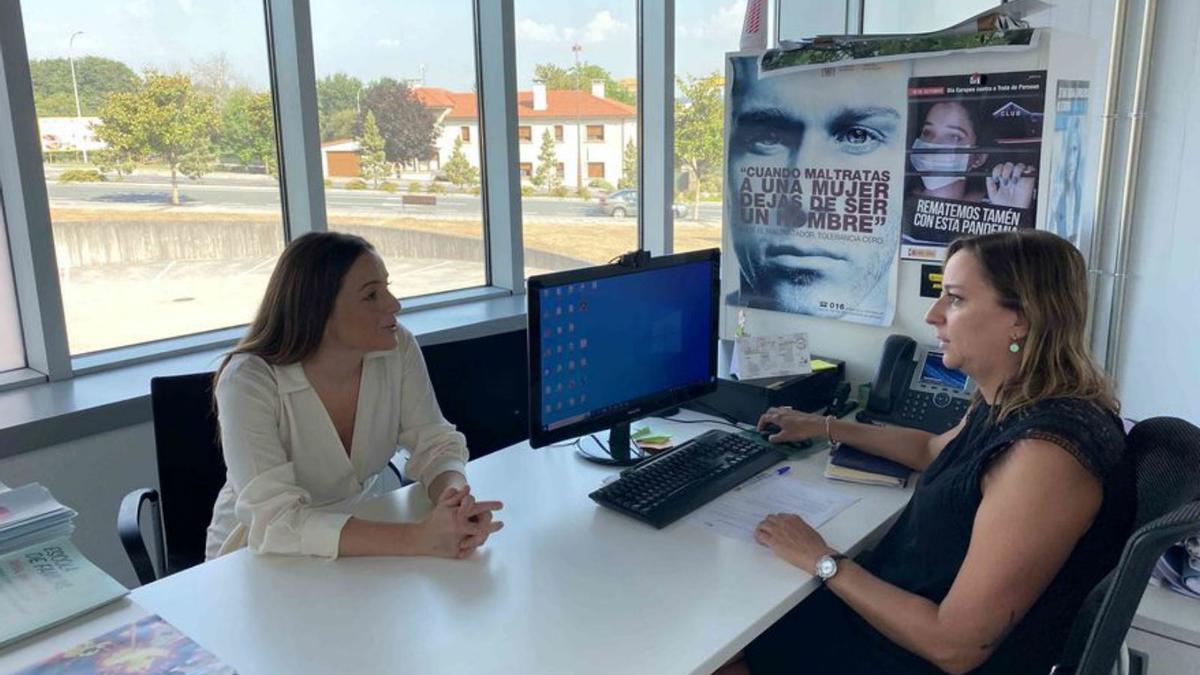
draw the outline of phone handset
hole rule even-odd
[[[913,372],[916,343],[913,339],[903,335],[890,335],[886,340],[866,407],[869,411],[886,415],[893,413],[908,387]]]

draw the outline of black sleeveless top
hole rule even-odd
[[[1058,657],[1071,625],[1086,595],[1115,565],[1131,530],[1136,507],[1136,495],[1132,470],[1125,452],[1123,426],[1116,416],[1092,404],[1075,399],[1060,398],[1041,401],[1009,415],[1001,424],[992,419],[992,408],[981,402],[969,413],[964,428],[926,470],[909,504],[873,553],[862,562],[865,568],[884,580],[939,604],[945,598],[964,561],[982,494],[981,481],[992,461],[1021,439],[1042,439],[1065,449],[1102,482],[1103,500],[1096,518],[1044,592],[984,665],[973,673],[1047,673]],[[868,639],[874,641],[891,662],[889,672],[938,673],[932,665],[898,646],[855,616]]]

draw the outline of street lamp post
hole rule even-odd
[[[576,87],[576,92],[575,99],[577,149],[577,192],[583,189],[582,176],[583,157],[582,148],[582,134],[580,114],[580,101],[582,97],[582,92],[580,80],[581,73],[579,57],[582,47],[580,43],[574,43],[572,46],[572,51],[574,55]]]
[[[77,118],[82,129],[82,119],[80,102],[73,56],[73,41],[79,35],[84,33],[84,31],[76,31],[70,37],[68,47],[68,55],[70,66]],[[87,147],[81,147],[83,155],[84,162],[88,164]],[[81,138],[81,146],[84,143]]]

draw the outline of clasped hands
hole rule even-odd
[[[493,513],[504,507],[500,501],[476,501],[468,485],[451,485],[443,490],[430,512],[418,527],[424,541],[423,547],[428,555],[451,558],[464,558],[487,541],[489,535],[503,528],[503,522],[494,519]]]
[[[756,527],[754,535],[757,542],[768,547],[777,555],[792,564],[815,575],[816,561],[824,555],[835,552],[824,540],[822,536],[799,516],[794,514],[777,513],[766,516]],[[789,407],[774,407],[767,410],[759,419],[757,427],[761,432],[773,423],[781,429],[770,437],[771,442],[781,442],[799,440],[823,434],[824,417],[794,410]]]

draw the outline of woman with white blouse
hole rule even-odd
[[[248,546],[253,552],[327,557],[370,555],[426,555],[465,558],[503,524],[492,517],[500,502],[474,500],[463,470],[468,457],[464,436],[441,416],[419,348],[412,334],[396,323],[399,301],[388,291],[386,267],[367,240],[351,235],[328,232],[303,235],[287,246],[275,267],[254,322],[217,371],[215,394],[228,479],[217,498],[207,540],[208,559]],[[411,451],[405,472],[423,484],[434,506],[424,520],[414,523],[372,522],[348,515],[355,505],[382,492],[380,477],[399,446]]]

